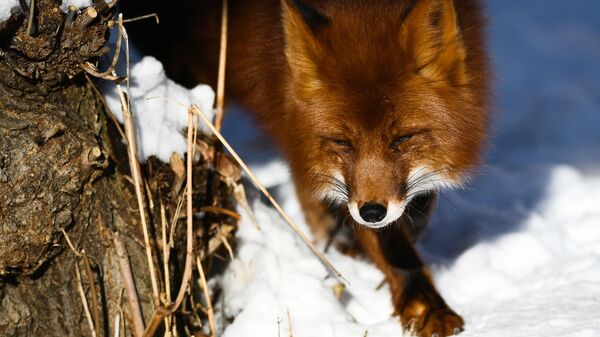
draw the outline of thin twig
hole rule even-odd
[[[114,337],[119,337],[120,335],[120,323],[121,315],[118,313],[115,314],[114,332]]]
[[[81,278],[81,274],[79,268],[77,264],[75,264],[76,270],[77,285],[78,289],[81,299],[84,311],[90,328],[92,337],[96,337],[96,332],[93,321],[87,301]]]
[[[123,78],[114,75],[108,74],[104,74],[98,71],[96,67],[89,62],[87,62],[82,64],[79,66],[89,74],[102,79],[113,81],[117,82],[122,80]]]
[[[233,250],[227,239],[227,235],[223,234],[221,227],[217,230],[219,230],[218,235],[220,238],[222,242],[222,243],[228,252],[231,259],[232,260],[234,259],[234,255]]]
[[[61,228],[62,229],[60,229],[63,234],[68,245],[72,251],[77,257],[81,257],[81,253],[77,251],[65,230]]]
[[[114,55],[110,65],[105,71],[99,71],[92,63],[88,62],[81,64],[81,67],[87,72],[94,76],[110,80],[116,80],[120,78],[110,73],[114,72],[114,70],[119,58],[121,49],[122,41],[124,35],[124,28],[122,24],[122,14],[119,14],[118,25],[117,24],[118,30],[117,42]]]
[[[121,327],[118,329],[123,332],[123,336],[127,336],[126,325],[125,323],[126,319],[125,314],[123,310],[123,306],[122,303],[123,297],[125,290],[125,288],[121,288],[119,293],[117,310],[119,311],[118,313],[122,319],[121,320]]]
[[[223,0],[222,7],[221,32],[220,52],[219,59],[218,79],[217,88],[216,113],[214,123],[216,129],[220,131],[222,124],[224,109],[224,99],[225,77],[226,65],[227,43],[228,10],[228,0]]]
[[[213,206],[205,206],[200,208],[200,212],[219,214],[223,214],[233,218],[237,220],[241,220],[241,216],[237,213],[230,210],[219,207]]]
[[[169,266],[170,252],[170,247],[167,241],[167,222],[166,213],[164,205],[161,199],[160,206],[161,222],[162,236],[163,258],[163,270],[165,282],[165,289],[166,299],[167,303],[171,303],[171,290]],[[170,329],[171,317],[167,316],[165,319],[165,328],[166,332],[170,334]]]
[[[166,317],[172,313],[169,309],[169,308],[162,307],[162,306],[157,308],[154,312],[152,317],[145,331],[142,336],[145,337],[152,337],[154,336],[156,331],[165,317]]]
[[[288,307],[287,311],[288,325],[288,335],[289,337],[293,337],[293,333],[292,322],[290,312]]]
[[[142,185],[142,179],[140,171],[139,163],[137,159],[137,150],[135,130],[133,122],[133,117],[130,108],[129,96],[126,97],[119,83],[117,87],[121,103],[126,136],[127,136],[129,161],[132,177],[135,183],[134,186],[138,204],[138,208],[140,212],[140,218],[143,230],[144,243],[149,270],[153,295],[153,302],[155,306],[160,306],[158,286],[150,242],[148,226],[143,198]],[[126,41],[126,48],[128,45],[128,41],[125,29],[122,25],[122,14],[119,14],[119,33],[123,35]],[[129,70],[127,70],[128,75],[127,80],[129,77]],[[127,69],[129,69],[129,65],[127,62]],[[125,51],[128,55],[128,50]]]
[[[82,258],[85,267],[86,273],[87,278],[90,286],[91,297],[92,301],[92,308],[94,331],[100,331],[99,323],[100,319],[99,310],[98,312],[99,305],[97,299],[97,292],[94,280],[90,262],[88,258],[87,254],[84,249],[80,252],[76,249],[65,230],[61,228],[62,233],[68,245],[71,250],[78,258]],[[76,270],[78,274],[78,279],[80,282],[79,269],[78,264],[76,264]],[[85,305],[87,307],[87,299]]]
[[[277,327],[278,337],[281,337],[281,318],[279,317],[277,317]]]
[[[144,335],[144,327],[143,318],[139,301],[128,257],[127,256],[125,245],[122,239],[118,233],[115,233],[114,238],[115,247],[118,258],[119,264],[124,286],[127,293],[127,298],[130,309],[133,322],[133,330],[135,336],[140,337]]]
[[[31,0],[30,2],[29,9],[29,14],[27,27],[26,32],[26,36],[31,36],[33,26],[33,22],[35,6],[35,0]]]
[[[144,15],[128,19],[123,19],[122,23],[128,23],[137,21],[149,18],[153,18],[154,17],[156,21],[156,24],[159,24],[159,18],[157,14],[156,13],[152,13],[150,14]]]
[[[243,184],[239,183],[233,183],[234,189],[234,195],[237,202],[246,212],[249,219],[251,223],[255,226],[257,230],[261,230],[260,224],[259,224],[253,211],[250,206],[246,196],[245,188],[244,188]]]
[[[90,293],[92,305],[92,313],[95,329],[100,334],[100,321],[99,306],[97,297],[98,293],[95,284],[90,262],[86,253],[84,249],[81,252],[82,260],[83,260],[89,284],[90,289]]]
[[[178,221],[180,216],[181,210],[183,206],[184,199],[183,195],[179,198],[179,199],[175,213],[173,217],[173,219],[170,230],[169,239],[169,245],[170,247],[174,247],[174,236],[177,224]],[[183,194],[187,193],[187,186],[185,186],[184,189]]]
[[[199,256],[196,257],[197,268],[199,272],[200,276],[200,280],[203,288],[204,294],[206,301],[209,324],[211,333],[211,337],[216,337],[216,332],[214,316],[214,312],[210,295],[205,275]]]
[[[179,306],[183,300],[187,286],[191,277],[192,267],[193,245],[193,222],[192,187],[192,168],[194,153],[193,140],[197,125],[194,122],[194,110],[190,109],[188,112],[187,148],[187,174],[186,183],[187,187],[186,191],[187,203],[186,207],[187,221],[187,245],[184,271],[180,288],[174,304],[173,304],[171,309],[173,313]]]
[[[323,255],[298,227],[289,217],[266,189],[260,182],[245,163],[222,135],[215,127],[206,116],[197,106],[193,105],[192,108],[196,110],[200,117],[207,126],[223,144],[242,168],[248,175],[254,183],[259,189],[268,199],[288,224],[307,245],[328,269],[337,277],[348,283],[348,282],[342,275]]]

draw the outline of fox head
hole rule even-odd
[[[295,181],[309,186],[315,197],[346,208],[356,222],[374,228],[386,226],[399,218],[415,195],[461,184],[477,160],[484,141],[486,122],[486,61],[481,50],[481,37],[467,27],[461,26],[460,11],[451,0],[427,0],[405,1],[379,0],[319,1],[299,0],[282,0],[286,56],[291,80],[286,89],[298,113],[289,118],[290,145],[290,159],[297,172]],[[472,6],[471,2],[457,1],[462,6]]]

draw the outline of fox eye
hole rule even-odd
[[[399,150],[399,146],[403,143],[404,143],[410,140],[413,136],[412,134],[405,134],[407,135],[403,135],[395,137],[390,146],[393,150]]]
[[[345,140],[336,139],[332,141],[337,145],[343,147],[352,147],[352,145],[349,141]]]
[[[337,147],[341,148],[343,152],[349,153],[353,151],[353,146],[351,142],[347,140],[343,139],[331,139],[331,140]]]

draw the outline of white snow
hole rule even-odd
[[[18,0],[1,0],[0,3],[0,23],[2,23],[10,18],[11,14],[15,11],[19,9],[19,5]]]
[[[199,85],[189,90],[167,78],[162,64],[153,57],[146,56],[137,61],[137,56],[134,55],[130,71],[130,88],[131,106],[137,131],[138,151],[140,161],[144,161],[153,155],[167,163],[173,152],[181,154],[186,152],[186,138],[182,131],[188,126],[188,108],[195,103],[205,115],[212,119],[213,111],[214,92],[208,85]],[[123,122],[120,102],[117,87],[112,83],[106,83],[104,87],[104,94],[109,107],[119,121]],[[201,130],[207,130],[202,123],[197,124]]]
[[[490,24],[490,45],[497,77],[497,114],[493,123],[495,131],[483,170],[464,191],[446,192],[419,247],[431,266],[438,288],[450,305],[466,319],[466,330],[461,336],[544,337],[551,336],[600,337],[600,76],[600,2],[593,0],[566,2],[558,0],[510,1],[487,1]],[[337,283],[300,240],[287,227],[274,210],[255,197],[253,207],[262,229],[257,229],[247,220],[242,221],[237,237],[239,250],[221,281],[224,292],[222,326],[226,337],[251,336],[288,336],[288,312],[294,336],[365,336],[401,336],[400,324],[389,315],[392,310],[387,285],[377,290],[383,276],[373,265],[331,251],[326,255],[351,283],[339,301],[331,288]],[[246,117],[235,111],[225,119],[225,131],[243,157],[248,159],[292,217],[307,231],[291,184],[281,172],[281,160],[259,132],[250,132]],[[231,324],[223,324],[226,318],[234,320]]]

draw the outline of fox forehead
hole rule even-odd
[[[388,135],[396,133],[414,132],[425,129],[431,129],[436,127],[436,122],[443,120],[446,109],[442,100],[438,98],[426,88],[410,91],[400,86],[396,88],[390,88],[389,93],[385,93],[367,88],[361,93],[353,94],[336,90],[323,90],[317,95],[310,98],[311,103],[303,111],[308,121],[312,121],[317,129],[326,134],[355,134],[364,133],[372,135],[375,131]]]

